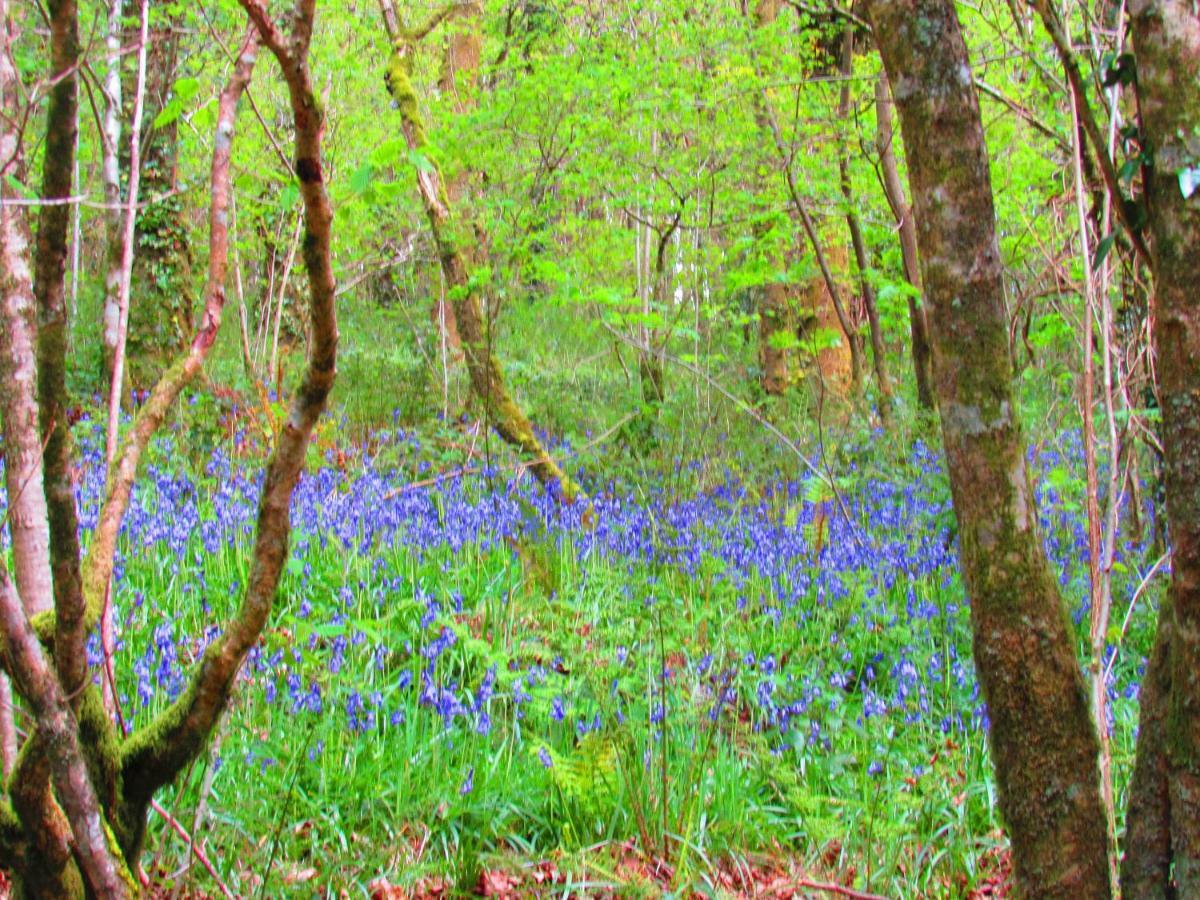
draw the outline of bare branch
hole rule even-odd
[[[311,1],[297,7],[294,40],[289,51],[258,0],[242,0],[243,6],[278,61],[289,91],[295,127],[296,169],[305,210],[306,231],[303,254],[309,282],[312,331],[308,369],[268,465],[260,502],[255,543],[247,587],[240,609],[220,638],[210,645],[187,691],[149,726],[131,736],[122,747],[122,766],[127,803],[144,809],[158,788],[170,782],[202,749],[225,706],[244,657],[258,639],[270,613],[287,551],[290,528],[289,505],[304,462],[308,441],[325,404],[335,376],[337,332],[330,237],[332,217],[321,164],[321,140],[325,122],[313,88],[304,35],[311,32],[313,9]]]
[[[95,607],[106,589],[112,573],[117,539],[128,507],[141,458],[153,435],[182,391],[200,371],[215,341],[226,297],[225,286],[229,246],[228,222],[231,185],[230,162],[238,102],[251,78],[259,47],[259,31],[251,25],[243,42],[230,80],[220,95],[211,173],[210,238],[209,266],[204,308],[199,326],[188,351],[164,372],[139,412],[109,472],[106,497],[83,570],[84,590],[90,606]]]

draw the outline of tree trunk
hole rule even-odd
[[[1164,896],[1169,889],[1164,878],[1172,866],[1180,898],[1200,894],[1200,309],[1194,295],[1200,278],[1200,191],[1193,189],[1200,160],[1200,22],[1191,0],[1134,0],[1129,6],[1137,68],[1138,106],[1145,140],[1155,149],[1153,163],[1144,172],[1155,289],[1153,337],[1157,358],[1165,467],[1165,488],[1171,548],[1170,623],[1160,622],[1159,640],[1152,666],[1165,664],[1165,671],[1149,673],[1142,697],[1144,721],[1140,734],[1129,820],[1131,842],[1122,875],[1128,896]]]
[[[106,43],[105,109],[102,138],[102,176],[106,206],[105,215],[108,242],[105,276],[105,297],[103,310],[102,341],[103,384],[111,386],[118,339],[120,311],[119,300],[125,234],[120,176],[120,152],[122,101],[121,52],[123,0],[110,0],[109,4]]]
[[[29,260],[30,236],[24,207],[3,202],[17,196],[12,185],[24,183],[25,175],[20,133],[15,126],[21,119],[16,90],[17,76],[8,49],[8,32],[0,59],[0,105],[0,162],[0,297],[0,380],[7,388],[0,393],[0,416],[3,427],[7,506],[6,517],[10,531],[15,579],[24,610],[31,616],[53,607],[53,589],[49,561],[49,537],[42,472],[42,451],[37,428],[36,340],[35,305]],[[7,779],[16,763],[18,748],[12,690],[7,676],[0,673],[0,767]],[[9,28],[5,2],[0,5],[0,28]]]
[[[492,347],[491,328],[482,308],[479,287],[472,283],[470,251],[461,242],[472,240],[477,248],[482,240],[474,227],[454,221],[441,170],[434,161],[425,158],[427,165],[417,168],[418,188],[431,228],[462,340],[471,388],[483,406],[486,421],[510,445],[530,458],[529,468],[543,485],[557,490],[568,504],[582,495],[579,488],[546,451],[529,420],[511,395]],[[381,0],[381,13],[394,45],[386,74],[387,87],[399,109],[403,133],[411,151],[422,155],[427,146],[424,121],[411,79],[412,57],[420,40],[456,11],[467,11],[466,7],[449,5],[433,15],[424,25],[411,29],[400,28],[390,0]]]
[[[916,228],[901,182],[893,146],[893,131],[891,121],[892,98],[886,70],[881,70],[876,86],[877,144],[885,193],[898,225],[905,276],[911,286],[920,294],[922,290]],[[919,404],[923,409],[933,409],[935,405],[931,352],[926,311],[916,298],[909,296],[908,301],[912,357]]]
[[[847,144],[843,138],[839,148],[839,173],[842,193],[846,203],[845,215],[859,273],[863,301],[868,321],[874,369],[879,391],[879,413],[885,425],[889,422],[893,403],[891,382],[887,371],[886,354],[874,289],[869,279],[870,263],[865,242],[855,208],[849,169],[849,154]],[[853,74],[854,26],[848,25],[844,28],[840,65],[842,80],[838,111],[840,120],[844,123],[849,119],[851,101],[850,80]]]
[[[990,718],[989,737],[997,774],[1000,808],[1010,835],[1018,889],[1030,897],[1108,898],[1110,892],[1106,837],[1098,774],[1096,734],[1067,616],[1038,533],[1035,499],[1025,461],[1025,447],[1013,392],[1000,259],[986,145],[966,50],[952,0],[872,0],[868,8],[885,65],[895,86],[916,212],[923,279],[932,313],[935,379],[955,511],[959,522],[961,564],[971,604],[975,659]]]
[[[183,23],[180,13],[164,12],[161,19],[156,15],[150,25],[144,80],[144,102],[139,124],[142,137],[140,176],[145,204],[139,208],[134,236],[133,281],[138,287],[138,301],[130,311],[132,324],[128,361],[129,383],[140,388],[149,388],[176,355],[187,350],[194,329],[193,308],[195,299],[191,245],[184,199],[175,193],[178,187],[179,116],[154,127],[154,123],[169,102],[179,66],[179,36]],[[136,32],[129,32],[126,39],[132,43]]]
[[[482,39],[477,27],[454,28],[447,37],[438,84],[440,91],[445,95],[453,95],[456,110],[461,114],[475,106],[474,92],[477,84],[482,50]],[[440,339],[453,359],[458,360],[463,357],[462,344],[453,307],[443,295],[435,298],[430,311],[431,320]],[[450,204],[459,204],[468,186],[468,172],[447,180],[446,191]]]
[[[795,325],[788,285],[778,281],[771,281],[759,287],[759,358],[761,370],[761,385],[765,393],[772,395],[781,395],[792,381],[790,360],[793,353],[787,348],[793,338]]]

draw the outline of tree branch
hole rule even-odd
[[[39,321],[37,356],[40,428],[47,436],[43,459],[44,488],[50,529],[50,551],[55,599],[55,661],[66,692],[73,696],[87,677],[85,606],[80,577],[80,554],[74,491],[70,476],[72,457],[71,439],[66,412],[65,354],[68,324],[65,300],[65,271],[70,207],[56,204],[40,208],[34,281]],[[57,80],[51,92],[47,114],[41,197],[52,201],[69,196],[72,183],[75,152],[77,97],[76,69],[79,53],[75,0],[50,0],[51,38],[51,76]]]
[[[226,298],[225,287],[229,248],[228,231],[228,212],[231,192],[230,163],[238,103],[252,76],[259,45],[259,31],[251,25],[243,42],[230,79],[220,96],[211,170],[211,199],[209,215],[209,263],[204,308],[199,326],[189,349],[166,370],[155,385],[149,398],[139,411],[131,430],[124,439],[115,464],[109,472],[106,496],[83,569],[83,586],[90,610],[98,610],[112,573],[118,536],[129,504],[142,455],[181,392],[200,371],[216,339]]]
[[[225,706],[245,655],[257,641],[270,613],[287,550],[290,527],[289,509],[291,497],[304,463],[308,441],[325,404],[335,376],[337,333],[330,237],[332,213],[326,190],[320,155],[324,118],[313,88],[307,57],[307,35],[311,34],[313,3],[301,2],[297,8],[290,51],[258,0],[242,0],[242,5],[279,63],[288,90],[295,124],[296,166],[305,212],[306,231],[303,254],[309,282],[312,331],[308,368],[267,468],[261,499],[249,579],[240,609],[219,639],[210,645],[186,692],[151,724],[128,738],[120,752],[127,804],[143,813],[155,790],[171,781],[202,749]]]
[[[44,741],[44,758],[48,763],[58,798],[73,833],[75,856],[95,895],[107,898],[125,898],[137,892],[108,830],[80,748],[77,726],[66,697],[12,587],[6,567],[0,566],[0,631],[4,636],[8,665],[21,694],[31,705]]]
[[[1033,0],[1033,4],[1042,20],[1060,58],[1076,101],[1079,118],[1100,168],[1105,186],[1119,218],[1127,233],[1136,254],[1147,267],[1152,267],[1151,255],[1137,223],[1133,219],[1129,202],[1120,189],[1118,176],[1112,160],[1108,155],[1107,142],[1101,131],[1087,96],[1086,88],[1077,60],[1058,16],[1046,0]]]

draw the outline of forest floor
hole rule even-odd
[[[758,472],[734,450],[721,462],[682,462],[656,479],[596,475],[585,460],[576,466],[590,492],[594,526],[498,458],[462,456],[475,438],[456,423],[433,435],[387,429],[350,443],[333,425],[320,434],[293,503],[294,535],[272,623],[245,667],[239,691],[206,759],[159,800],[181,828],[152,813],[144,866],[163,897],[720,896],[1005,897],[1009,893],[1007,848],[999,827],[985,738],[986,715],[971,665],[967,605],[958,577],[949,493],[937,454],[918,439],[886,458],[875,435],[844,451],[837,477]],[[200,413],[156,444],[126,522],[117,579],[118,692],[127,719],[138,725],[178,696],[195,661],[239,600],[258,494],[262,436],[241,424],[206,433]],[[1035,453],[1043,531],[1084,647],[1086,579],[1078,486],[1067,478],[1079,446],[1069,435]],[[1138,678],[1153,621],[1148,603],[1131,614],[1120,604],[1109,692],[1119,796],[1131,766]],[[93,525],[102,488],[98,424],[79,422],[81,522]],[[1129,597],[1152,550],[1123,545],[1116,596]],[[193,860],[185,829],[204,847],[212,872]]]

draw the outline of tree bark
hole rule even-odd
[[[530,469],[543,485],[556,489],[565,502],[571,503],[583,493],[544,448],[531,423],[511,395],[492,347],[491,329],[481,306],[480,289],[471,280],[472,263],[463,242],[481,243],[474,227],[454,220],[441,171],[435,162],[425,157],[417,172],[418,189],[429,221],[462,341],[472,390],[484,407],[486,421],[508,443],[531,459]],[[434,14],[425,24],[409,30],[399,26],[390,0],[381,0],[381,13],[394,45],[386,76],[387,86],[400,111],[402,131],[411,151],[422,155],[427,146],[424,122],[411,76],[412,58],[418,42],[455,11],[464,8],[451,5]]]
[[[141,57],[125,88],[127,99],[143,94],[142,111],[128,110],[130,129],[140,128],[141,141],[138,171],[144,201],[138,208],[133,235],[132,280],[138,287],[138,301],[129,311],[130,322],[125,387],[148,388],[177,355],[186,351],[192,337],[194,294],[191,245],[184,199],[177,195],[180,117],[171,117],[156,126],[155,122],[171,101],[180,63],[180,35],[186,31],[183,14],[168,7],[153,15],[149,26],[144,76],[141,72]],[[138,27],[126,28],[125,41],[131,45],[140,40]],[[133,171],[127,158],[126,170]]]
[[[1167,865],[1172,866],[1179,897],[1200,894],[1200,309],[1194,295],[1200,276],[1200,192],[1188,189],[1186,175],[1200,167],[1200,18],[1190,0],[1132,0],[1129,7],[1136,60],[1138,109],[1145,139],[1154,149],[1153,162],[1143,172],[1152,241],[1150,246],[1155,288],[1153,331],[1161,403],[1167,513],[1171,550],[1170,623],[1160,623],[1154,664],[1166,665],[1156,678],[1149,678],[1142,696],[1144,723],[1140,734],[1129,822],[1131,841],[1122,875],[1129,896],[1164,896]],[[1164,826],[1169,823],[1169,858],[1165,859]],[[1163,878],[1157,891],[1146,879]]]
[[[120,152],[122,100],[121,49],[123,0],[109,0],[106,41],[105,112],[103,124],[102,176],[106,206],[105,217],[108,238],[102,330],[102,345],[103,383],[111,386],[119,333],[121,277],[125,235],[120,178]]]
[[[117,539],[130,501],[142,454],[181,392],[199,373],[215,341],[226,299],[225,285],[229,252],[229,212],[231,197],[230,163],[238,103],[252,75],[259,46],[257,29],[251,27],[242,43],[232,76],[220,96],[210,179],[209,242],[209,266],[203,314],[189,350],[167,368],[138,412],[133,424],[114,456],[106,484],[105,498],[83,568],[84,591],[91,605],[106,589],[112,574]]]
[[[11,533],[15,581],[24,609],[31,616],[53,607],[53,588],[49,556],[49,538],[42,470],[42,448],[38,433],[35,301],[29,260],[30,236],[24,207],[2,201],[17,198],[12,185],[23,183],[25,176],[20,136],[15,127],[21,120],[15,88],[17,81],[15,66],[7,51],[0,54],[0,89],[4,115],[0,117],[0,196],[0,314],[5,324],[0,330],[0,380],[6,387],[0,394],[0,415],[3,426],[8,525]]]
[[[270,614],[288,547],[291,497],[303,467],[309,440],[334,383],[338,339],[331,248],[332,211],[327,194],[321,148],[325,121],[322,106],[315,95],[308,58],[316,0],[302,0],[295,6],[290,37],[285,37],[258,0],[241,0],[264,45],[275,55],[287,87],[295,127],[296,173],[305,210],[304,264],[308,275],[311,329],[308,368],[269,462],[260,499],[254,546],[246,590],[239,610],[220,637],[209,646],[187,690],[149,725],[129,737],[119,751],[124,791],[121,816],[129,827],[124,849],[128,857],[139,853],[144,835],[145,815],[155,792],[172,781],[202,751],[228,701],[245,656],[257,642]],[[253,42],[247,41],[238,68],[243,67]],[[225,141],[218,135],[217,151]]]
[[[120,425],[121,400],[124,390],[133,262],[134,235],[140,186],[141,158],[141,116],[144,103],[147,50],[149,31],[149,0],[140,0],[140,21],[137,77],[130,135],[130,157],[126,209],[122,224],[123,232],[120,242],[121,254],[118,277],[116,342],[113,351],[105,445],[106,479],[111,480],[111,471],[115,461]],[[112,603],[112,586],[110,581],[104,587],[100,632],[104,671],[102,682],[106,709],[116,712],[115,680],[112,672],[112,659],[115,654],[116,642]]]
[[[0,565],[0,625],[6,644],[5,664],[19,688],[21,695],[29,701],[37,721],[37,741],[29,758],[44,758],[74,839],[74,855],[92,891],[99,897],[117,899],[136,895],[137,889],[105,825],[102,810],[80,747],[77,724],[60,683],[49,663],[9,580],[7,570]],[[33,837],[45,837],[41,829],[52,829],[52,822],[33,822]],[[34,788],[40,779],[28,778],[13,781],[22,789]],[[54,895],[33,885],[35,893],[42,896]]]
[[[884,191],[898,226],[905,276],[910,285],[920,294],[922,289],[916,229],[900,178],[893,146],[893,132],[891,115],[892,99],[886,70],[881,70],[876,87],[877,142]],[[910,326],[911,351],[919,405],[924,409],[933,410],[936,401],[933,386],[932,357],[925,306],[919,304],[917,298],[909,296],[907,300]]]
[[[65,277],[70,204],[66,203],[72,186],[77,118],[77,68],[79,48],[76,0],[49,0],[51,75],[55,80],[46,115],[46,133],[41,197],[52,202],[40,209],[34,272],[34,292],[38,307],[37,373],[39,397],[39,424],[43,438],[43,479],[48,515],[55,612],[54,659],[67,696],[78,698],[87,674],[85,608],[80,578],[80,555],[74,489],[71,478],[72,444],[68,420],[65,357],[68,321],[65,299]]]
[[[1042,548],[1022,432],[1013,395],[1000,257],[986,146],[966,49],[952,0],[873,0],[868,8],[900,114],[916,214],[923,279],[930,306],[937,392],[954,506],[959,525],[961,564],[971,604],[975,659],[990,717],[989,737],[996,768],[1000,808],[1011,838],[1017,887],[1027,896],[1087,898],[1110,896],[1106,838],[1097,764],[1098,743],[1066,613]]]
[[[49,537],[42,472],[42,449],[38,436],[35,305],[29,257],[31,239],[24,207],[4,202],[16,196],[12,185],[24,183],[25,171],[20,135],[15,125],[21,120],[15,64],[9,52],[10,41],[6,0],[0,0],[0,28],[5,29],[3,50],[0,54],[0,225],[0,321],[0,381],[8,387],[0,395],[0,417],[3,423],[7,510],[17,588],[27,615],[34,615],[53,607],[53,589],[49,560]],[[16,763],[18,747],[12,689],[6,675],[0,674],[0,766],[6,779]]]
[[[839,149],[839,175],[842,193],[846,203],[845,216],[859,273],[863,302],[866,312],[872,349],[873,366],[879,391],[879,415],[886,426],[890,422],[893,400],[892,388],[887,369],[886,354],[874,288],[869,279],[870,263],[864,238],[855,208],[849,168],[849,154],[846,140],[842,139]],[[843,79],[840,91],[838,111],[840,119],[844,125],[849,118],[851,103],[850,81],[853,74],[854,26],[850,23],[844,28],[839,71]]]
[[[76,672],[57,660],[79,627],[87,630],[95,626],[96,603],[79,603],[78,574],[65,596],[75,620],[63,639],[64,602],[58,604],[41,638],[18,608],[4,569],[0,566],[0,620],[7,652],[2,659],[34,712],[36,731],[19,756],[7,797],[0,796],[0,856],[14,860],[19,897],[82,897],[81,871],[95,896],[118,897],[138,892],[128,872],[140,854],[147,805],[156,789],[175,777],[200,749],[224,703],[241,659],[260,633],[286,547],[288,504],[311,431],[333,378],[336,337],[328,230],[332,217],[324,192],[318,161],[321,120],[310,93],[292,102],[296,112],[302,195],[312,212],[306,253],[313,292],[314,347],[312,368],[267,475],[249,597],[242,612],[211,652],[233,668],[203,664],[182,706],[196,715],[178,715],[179,705],[120,744],[91,684],[69,695],[61,685]],[[213,161],[209,290],[204,320],[190,350],[159,383],[132,428],[109,480],[109,492],[92,549],[88,600],[95,598],[111,574],[112,552],[141,451],[185,383],[196,374],[216,336],[223,299],[228,246],[229,162],[235,108],[255,62],[258,30],[252,26],[228,86],[221,96]],[[290,79],[308,76],[304,63],[313,8],[302,5],[309,18],[301,20],[284,68]],[[41,348],[40,370],[61,375],[63,360]],[[51,636],[59,673],[56,677],[41,645]],[[11,332],[12,315],[6,305],[4,327]]]

